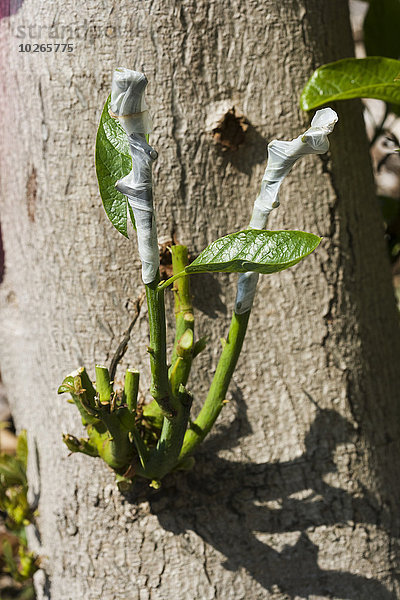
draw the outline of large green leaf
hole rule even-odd
[[[249,229],[228,235],[213,242],[184,270],[188,273],[213,272],[237,272],[241,273],[251,271],[267,274],[283,270],[294,265],[314,250],[322,239],[314,234],[298,231],[270,231]]]
[[[105,211],[111,222],[118,231],[128,238],[127,225],[128,204],[126,196],[117,191],[115,187],[116,181],[127,175],[132,168],[132,160],[129,151],[129,146],[126,135],[118,121],[110,116],[109,110],[110,97],[108,97],[102,113],[96,139],[96,170],[100,193]]]
[[[370,0],[368,11],[364,21],[364,39],[367,55],[372,56],[382,56],[396,59],[400,58],[400,0]]]
[[[371,57],[361,59],[349,58],[326,64],[316,70],[306,85],[301,95],[300,103],[302,110],[309,110],[337,100],[357,98],[376,98],[394,104],[400,104],[400,81],[394,80],[400,76],[400,61],[388,58],[378,57]]]

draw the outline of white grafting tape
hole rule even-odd
[[[317,111],[313,118],[309,129],[292,141],[282,141],[274,140],[268,146],[268,163],[262,181],[260,193],[255,202],[252,216],[249,227],[255,229],[265,229],[270,212],[279,206],[278,194],[281,184],[290,171],[297,160],[302,156],[310,154],[322,154],[327,152],[329,148],[328,134],[332,132],[338,116],[330,107]],[[235,313],[241,314],[250,310],[254,299],[258,279],[249,273],[239,275],[237,295],[235,305]]]
[[[159,154],[146,142],[145,134],[150,133],[152,126],[144,96],[145,90],[148,82],[144,74],[124,68],[119,68],[114,71],[113,76],[110,107],[112,116],[116,117],[127,134],[133,164],[131,172],[125,177],[116,183],[116,187],[122,194],[126,195],[134,216],[137,233],[139,254],[142,265],[142,279],[145,284],[149,284],[155,279],[159,265],[159,254],[156,223],[153,206],[152,181],[152,165]]]

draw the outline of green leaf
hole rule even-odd
[[[7,565],[6,572],[13,573],[18,573],[17,565],[14,559],[13,550],[11,545],[7,538],[3,540],[2,549],[3,557],[6,564]]]
[[[10,455],[4,454],[0,454],[0,479],[2,486],[8,487],[21,485],[25,483],[26,479],[24,468],[20,461],[14,457]]]
[[[357,98],[376,98],[394,104],[400,104],[400,80],[394,80],[400,76],[400,61],[381,57],[370,57],[361,59],[349,58],[324,65],[316,70],[306,85],[301,95],[300,105],[303,110],[310,110],[337,100]]]
[[[129,146],[126,134],[117,120],[112,118],[109,113],[110,95],[105,104],[101,117],[96,139],[96,170],[99,188],[104,208],[110,221],[118,231],[127,237],[127,222],[128,204],[126,196],[117,191],[115,187],[116,182],[127,175],[132,170],[132,159],[129,152]]]
[[[322,239],[314,234],[298,231],[270,231],[249,229],[228,235],[213,242],[184,270],[188,273],[213,272],[236,272],[241,273],[249,271],[254,271],[265,274],[281,271],[294,265],[314,250]]]
[[[16,454],[17,459],[21,462],[25,469],[27,468],[28,453],[27,434],[26,430],[22,430],[18,436]]]
[[[400,58],[400,0],[371,0],[364,22],[364,39],[367,55],[372,56],[382,56],[396,59]]]

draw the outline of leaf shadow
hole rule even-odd
[[[209,317],[215,320],[219,316],[227,314],[227,308],[222,299],[223,289],[220,279],[216,276],[209,273],[204,273],[191,277],[191,287],[193,298],[193,304],[195,308]]]

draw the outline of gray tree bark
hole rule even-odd
[[[194,255],[215,238],[246,226],[265,166],[267,139],[295,137],[310,121],[298,108],[299,92],[314,68],[323,63],[353,54],[346,0],[309,0],[217,0],[53,1],[26,0],[18,12],[0,23],[2,73],[1,132],[1,221],[6,267],[0,290],[1,369],[18,427],[29,429],[31,494],[38,502],[37,529],[29,534],[44,567],[36,576],[38,598],[101,600],[319,599],[384,600],[398,597],[400,502],[398,324],[359,102],[338,105],[340,118],[328,156],[303,158],[282,189],[280,209],[271,216],[270,228],[302,229],[324,236],[323,244],[308,260],[281,274],[262,277],[244,349],[227,404],[215,433],[198,453],[194,471],[169,477],[159,493],[142,485],[124,497],[115,486],[113,475],[101,461],[68,453],[61,440],[61,432],[82,434],[78,413],[55,393],[64,376],[83,363],[93,375],[95,362],[108,363],[128,326],[142,287],[134,234],[128,242],[111,227],[100,204],[93,161],[95,131],[115,66],[121,65],[145,71],[150,81],[148,98],[155,125],[152,144],[160,154],[155,170],[155,198],[160,238],[187,244]],[[197,410],[216,364],[220,336],[225,334],[234,300],[235,277],[221,275],[192,278],[199,335],[209,335],[211,352],[198,358],[192,381]],[[224,150],[207,129],[222,101],[241,110],[250,123],[243,146]],[[129,365],[142,370],[141,394],[148,397],[147,310],[143,307],[121,369]],[[73,42],[73,52],[19,53],[18,44]]]

